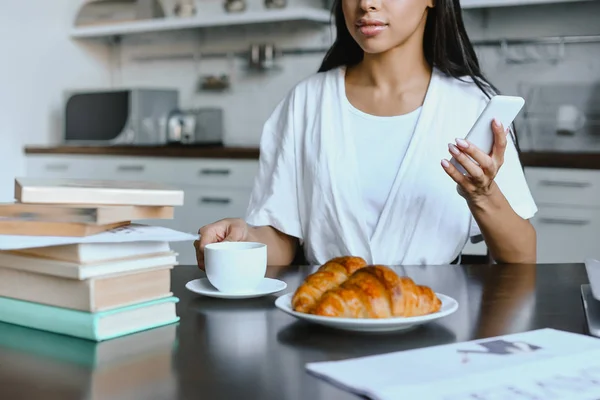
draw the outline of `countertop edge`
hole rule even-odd
[[[525,167],[556,168],[580,169],[600,170],[600,153],[564,152],[565,153],[555,152],[531,152],[525,151],[520,154],[521,163]]]
[[[244,159],[255,160],[259,158],[259,149],[255,147],[200,146],[25,146],[23,150],[26,155],[86,155],[109,156],[163,157],[168,158],[213,158]]]
[[[259,147],[197,146],[25,146],[23,151],[27,155],[83,155],[116,156],[157,157],[174,158],[212,158],[258,160],[260,153]],[[523,151],[520,155],[521,164],[525,167],[534,167],[600,170],[600,153],[566,152],[543,152]]]

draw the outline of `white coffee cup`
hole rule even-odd
[[[572,134],[576,133],[578,131],[585,125],[586,121],[585,115],[576,107],[572,105],[563,105],[558,108],[557,115],[556,128],[557,132]]]
[[[222,292],[231,293],[251,292],[257,288],[266,275],[267,261],[267,246],[261,243],[247,242],[220,242],[206,245],[204,251],[205,272],[210,283],[218,290]]]

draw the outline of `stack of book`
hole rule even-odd
[[[175,206],[183,205],[183,191],[150,183],[65,179],[59,180],[18,179],[15,183],[15,203],[0,204],[0,321],[96,341],[111,339],[144,330],[177,322],[176,305],[178,300],[170,290],[170,271],[177,264],[176,253],[171,251],[168,237],[150,234],[151,240],[130,240],[135,236],[144,237],[135,231],[145,227],[131,222],[137,220],[173,218]]]

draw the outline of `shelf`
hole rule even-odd
[[[532,5],[539,5],[555,3],[565,3],[597,1],[598,0],[461,0],[461,7],[464,9],[472,9],[479,8],[498,7],[519,6]]]
[[[73,38],[99,38],[148,33],[217,27],[250,25],[270,23],[301,21],[320,24],[328,24],[332,20],[329,10],[313,8],[290,8],[275,10],[251,11],[232,14],[214,14],[201,17],[177,18],[172,17],[168,18],[122,23],[116,23],[108,25],[79,27],[73,28],[70,35]]]

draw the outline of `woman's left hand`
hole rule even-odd
[[[449,144],[449,150],[452,155],[463,167],[468,173],[464,175],[450,163],[446,160],[442,160],[442,165],[446,172],[458,185],[458,190],[459,194],[469,201],[476,201],[490,195],[493,191],[495,186],[494,181],[498,171],[504,161],[504,156],[507,144],[507,132],[501,124],[496,126],[495,120],[492,124],[492,129],[494,137],[494,142],[491,154],[486,154],[481,150],[467,141],[462,139],[456,139],[456,144]]]

